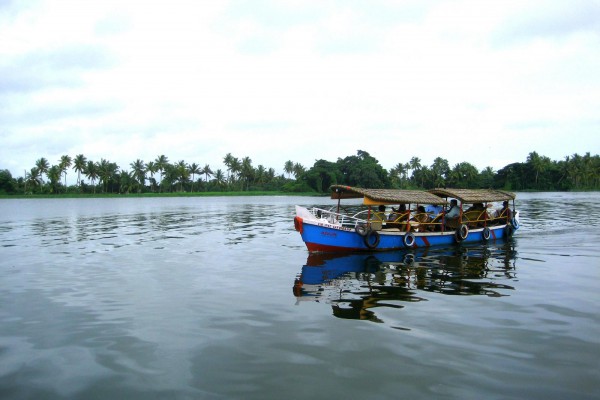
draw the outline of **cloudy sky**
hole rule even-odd
[[[512,162],[523,162],[532,150],[557,161],[572,153],[600,153],[600,0],[495,1],[289,0],[276,1],[248,0],[135,1],[125,0],[75,1],[0,0],[0,167],[20,177],[42,156],[57,165],[60,156],[82,154],[95,161],[105,158],[126,169],[138,158],[147,162],[164,153],[172,162],[182,160],[224,169],[223,158],[227,153],[282,172],[287,159],[311,167],[317,158],[332,161],[366,150],[388,169],[417,155],[426,166],[440,155],[453,165],[466,160],[481,169],[489,165],[496,170]]]

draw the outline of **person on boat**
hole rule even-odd
[[[441,206],[435,205],[427,205],[425,208],[426,212],[430,214],[434,217],[441,213],[443,210]]]
[[[416,213],[413,218],[422,225],[419,229],[421,230],[426,229],[428,230],[432,230],[433,226],[434,225],[429,224],[432,220],[431,216],[426,211],[425,207],[423,206],[418,206],[416,212]]]
[[[451,228],[455,228],[458,224],[457,223],[460,213],[460,207],[458,206],[458,202],[456,199],[452,199],[450,203],[450,207],[444,214],[445,225]]]
[[[503,207],[500,209],[496,211],[496,215],[500,222],[501,223],[508,223],[512,218],[512,212],[509,206],[509,202],[508,201],[504,201],[503,203]]]
[[[452,199],[450,203],[450,205],[449,209],[445,212],[445,216],[447,219],[450,218],[458,218],[458,217],[460,213],[460,208],[458,207],[458,203],[456,199]]]
[[[485,226],[485,221],[489,218],[486,212],[486,209],[483,203],[474,203],[473,205],[463,212],[463,220],[471,221],[469,227]]]
[[[417,222],[425,223],[430,221],[430,217],[428,213],[426,211],[424,206],[418,206],[414,218]]]
[[[384,205],[379,205],[378,207],[378,211],[374,213],[374,217],[379,220],[383,222],[384,222],[387,220],[386,213],[386,206]]]
[[[483,203],[475,203],[464,212],[475,211],[480,211],[480,212],[485,210]]]
[[[398,222],[407,220],[410,213],[411,212],[406,210],[406,205],[404,204],[400,204],[398,210],[393,207],[392,208],[392,213],[390,213],[388,217],[388,221],[393,222]]]

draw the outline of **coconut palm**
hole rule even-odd
[[[116,164],[108,161],[102,158],[98,166],[98,172],[100,179],[103,184],[103,191],[106,193],[108,190],[108,184],[114,177],[117,173],[119,168]]]
[[[217,186],[221,187],[225,185],[226,181],[223,171],[221,169],[217,169],[214,174],[214,179]]]
[[[156,158],[155,163],[157,169],[160,173],[160,180],[161,180],[160,184],[162,187],[163,174],[165,170],[169,164],[168,158],[164,155],[161,155]],[[159,185],[159,192],[161,190]]]
[[[43,179],[43,175],[47,173],[50,167],[47,159],[42,157],[43,158],[41,158],[37,160],[35,165],[38,170],[41,181],[42,179],[42,184],[44,183]]]
[[[204,175],[205,175],[206,185],[206,191],[208,188],[208,177],[213,175],[213,172],[208,164],[205,164],[204,168],[199,172]]]
[[[62,155],[60,160],[59,163],[58,167],[60,171],[61,174],[64,174],[64,181],[65,191],[67,187],[67,185],[66,180],[68,167],[69,168],[70,168],[72,164],[72,160],[70,156],[66,155]]]
[[[231,175],[230,180],[231,178],[230,185],[231,183],[232,185],[236,178],[237,175],[241,173],[242,169],[242,165],[237,157],[234,157],[231,162],[231,167],[230,165],[231,171]]]
[[[233,162],[234,158],[231,153],[227,153],[223,160],[224,164],[227,168],[227,181],[229,181]]]
[[[31,168],[30,172],[25,174],[25,186],[30,185],[34,187],[40,187],[42,184],[42,180],[39,171],[37,167],[32,167],[34,168]]]
[[[305,170],[304,166],[299,163],[295,163],[293,167],[293,172],[296,179],[300,178],[300,177],[305,171]]]
[[[285,162],[284,167],[284,172],[288,174],[288,180],[294,171],[294,162],[290,160],[289,160]]]
[[[254,176],[254,169],[252,166],[252,161],[249,157],[245,157],[242,159],[241,168],[241,172],[240,170],[241,177],[246,183],[246,190],[250,189],[249,188],[250,181]],[[242,185],[242,190],[243,188],[243,183]]]
[[[85,156],[82,154],[80,154],[75,157],[74,162],[74,170],[78,173],[77,184],[79,187],[81,184],[81,173],[85,171],[87,161]]]
[[[188,171],[192,176],[192,186],[191,190],[193,193],[194,189],[195,175],[197,174],[201,174],[202,172],[200,169],[199,165],[195,163],[193,163],[188,166]]]
[[[58,192],[58,189],[61,176],[62,172],[60,166],[56,165],[53,165],[48,169],[47,176],[49,180],[51,194],[52,193]]]
[[[151,161],[146,164],[146,169],[149,174],[150,174],[150,184],[152,192],[154,191],[154,187],[156,184],[156,182],[154,178],[154,175],[158,170],[156,166],[155,162]]]
[[[130,173],[129,171],[122,171],[120,174],[119,178],[120,188],[121,193],[123,193],[127,194],[133,189],[134,185],[138,183],[135,178],[134,173]]]
[[[410,176],[414,176],[415,172],[421,168],[421,162],[420,158],[416,157],[412,157],[409,163],[410,167],[412,171],[412,175]]]
[[[266,172],[266,181],[267,183],[272,182],[275,177],[275,172],[274,168],[269,168]]]
[[[265,183],[266,181],[266,168],[262,165],[258,165],[255,171],[256,178],[256,182],[261,185]]]
[[[189,176],[188,167],[184,160],[180,160],[176,165],[175,163],[175,168],[177,179],[180,183],[180,191],[184,192],[183,191],[183,184],[187,181]]]
[[[133,178],[137,180],[138,186],[138,193],[140,193],[145,184],[146,174],[146,167],[143,160],[138,159],[130,165],[132,169],[132,174]]]
[[[84,174],[88,177],[92,183],[94,195],[96,191],[96,187],[95,183],[96,179],[98,179],[99,175],[99,171],[98,164],[92,161],[88,161],[87,164]]]

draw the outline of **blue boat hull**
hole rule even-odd
[[[300,233],[309,251],[314,252],[360,252],[387,251],[436,246],[446,246],[458,243],[476,243],[503,239],[510,235],[515,230],[511,226],[501,225],[489,227],[489,239],[484,239],[484,228],[471,229],[464,239],[459,238],[455,231],[435,232],[413,232],[408,235],[413,237],[406,237],[407,233],[393,230],[383,230],[371,233],[366,236],[361,235],[354,230],[348,228],[315,221],[306,221],[296,216],[295,224],[296,228]]]

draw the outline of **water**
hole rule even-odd
[[[302,197],[0,200],[0,399],[279,399],[283,398],[428,399],[600,399],[600,249],[600,194],[518,194],[522,227],[513,241],[477,246],[388,254],[380,256],[310,257],[292,223],[294,204],[330,206],[328,199]]]

